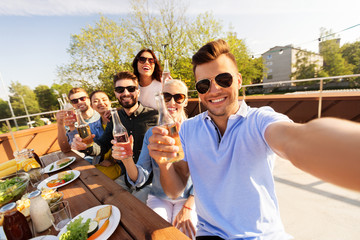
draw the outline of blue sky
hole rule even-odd
[[[99,18],[99,12],[115,20],[126,15],[129,11],[130,7],[129,0],[0,0],[0,73],[6,86],[12,81],[17,81],[34,89],[38,85],[43,84],[51,86],[56,78],[56,67],[68,63],[69,56],[66,50],[69,46],[71,34],[79,34],[81,29],[94,24]],[[244,39],[250,51],[255,55],[261,54],[272,47],[291,44],[297,47],[317,52],[317,44],[316,40],[319,36],[321,26],[339,33],[342,43],[360,41],[360,26],[341,32],[340,31],[360,23],[360,0],[345,0],[341,1],[329,0],[199,0],[189,2],[188,14],[197,14],[207,11],[212,11],[216,19],[221,20],[226,30],[231,22],[239,38]],[[3,87],[0,83],[0,98],[5,98]]]

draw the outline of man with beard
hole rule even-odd
[[[149,127],[157,125],[158,112],[152,108],[144,107],[138,100],[140,92],[139,90],[137,77],[132,72],[120,72],[114,76],[114,91],[119,103],[122,107],[122,109],[118,110],[118,114],[122,123],[125,127],[129,135],[133,136],[133,159],[136,164],[142,147],[142,146],[145,133]],[[86,149],[86,144],[82,143],[82,139],[76,134],[71,147],[76,150],[83,150],[86,154],[93,155],[102,155],[109,151],[112,146],[111,140],[114,140],[112,132],[113,125],[112,121],[108,123],[104,133],[99,139],[95,141],[92,147]],[[125,168],[121,162],[118,162],[122,168],[122,175],[114,181],[116,182],[140,200],[145,202],[150,188],[147,184],[140,188],[136,188],[132,186],[127,181],[125,172]],[[151,183],[151,178],[149,178],[148,183]]]
[[[83,118],[86,122],[91,123],[96,121],[100,119],[100,114],[94,110],[91,106],[89,97],[87,93],[84,89],[80,88],[73,88],[69,91],[68,96],[70,102],[75,109],[79,109]],[[60,147],[62,152],[67,152],[71,151],[71,146],[70,148],[71,141],[73,137],[77,132],[76,128],[75,128],[73,119],[69,119],[66,115],[66,111],[62,110],[56,114],[57,123],[58,127],[58,143]]]

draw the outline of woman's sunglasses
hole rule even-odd
[[[78,100],[85,101],[87,98],[88,97],[84,96],[76,99],[72,99],[69,101],[73,104],[76,104],[80,101]]]
[[[153,58],[139,57],[138,60],[141,64],[143,64],[147,61],[151,64],[155,63],[155,59]]]
[[[165,102],[167,102],[171,101],[172,98],[174,98],[174,101],[179,104],[181,104],[185,101],[186,97],[184,94],[175,94],[173,95],[169,93],[165,92],[163,93]]]
[[[137,91],[137,87],[135,86],[128,86],[124,87],[120,86],[116,86],[118,87],[115,87],[115,92],[119,93],[123,93],[125,90],[126,88],[128,92],[135,92],[136,89]]]
[[[215,80],[216,84],[224,88],[227,88],[231,86],[233,81],[233,77],[232,74],[228,73],[222,73],[213,78],[203,79],[196,82],[196,90],[201,94],[205,94],[210,88],[211,84],[211,80]]]

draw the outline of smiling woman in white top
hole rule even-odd
[[[156,109],[157,109],[155,98],[155,94],[162,90],[161,77],[162,72],[161,67],[153,51],[149,49],[143,49],[136,55],[133,61],[132,66],[134,70],[134,74],[138,77],[140,93],[139,100],[142,105]]]

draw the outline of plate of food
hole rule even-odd
[[[62,169],[68,166],[76,160],[76,158],[74,157],[68,157],[61,159],[54,162],[50,164],[44,168],[44,173],[51,173]]]
[[[81,213],[74,218],[65,226],[61,229],[58,235],[60,240],[72,239],[71,236],[76,236],[76,239],[80,240],[84,239],[95,240],[102,240],[107,239],[111,236],[118,226],[120,221],[121,215],[120,210],[116,206],[110,205],[100,205],[89,209]]]
[[[60,187],[64,186],[70,183],[79,177],[80,173],[79,171],[75,170],[72,170],[68,171],[64,171],[47,178],[40,183],[39,184],[37,187],[40,191],[41,190],[48,188],[52,189],[56,189]]]

